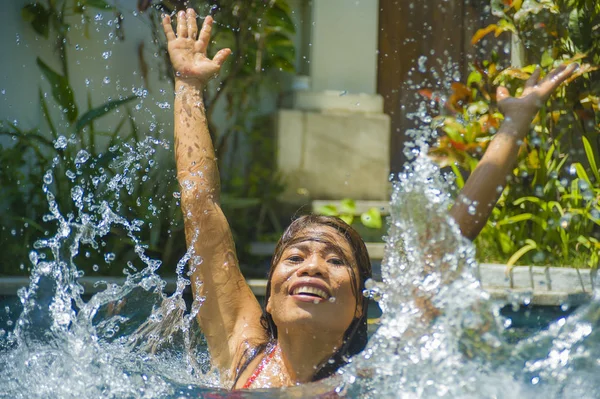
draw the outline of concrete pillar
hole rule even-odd
[[[312,199],[331,199],[352,198],[358,200],[386,200],[389,196],[389,159],[390,117],[383,113],[383,98],[377,94],[377,59],[379,15],[378,0],[313,0],[305,4],[311,5],[310,40],[306,56],[306,45],[300,48],[309,61],[309,69],[300,69],[301,74],[308,72],[304,85],[297,85],[292,97],[292,110],[279,110],[277,120],[278,142],[278,167],[287,180],[287,190],[283,198],[293,202],[305,202]],[[304,23],[303,32],[309,31]]]
[[[377,64],[379,0],[313,0],[313,21],[310,50],[310,64],[311,86],[312,91],[335,90],[352,94],[376,94]]]

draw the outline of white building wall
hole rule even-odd
[[[379,4],[379,0],[313,0],[313,30],[310,56],[312,85],[312,91],[334,90],[345,91],[352,93],[376,94]]]

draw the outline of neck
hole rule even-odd
[[[290,331],[286,333],[284,328],[280,328],[278,332],[278,344],[280,348],[282,362],[292,383],[301,383],[310,382],[315,374],[324,363],[341,347],[343,340],[343,334],[331,340],[323,340],[322,337],[330,335],[322,332],[300,330],[294,329],[293,333]]]

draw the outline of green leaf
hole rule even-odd
[[[104,10],[114,10],[115,8],[109,4],[104,0],[84,0],[85,5],[94,8]]]
[[[354,200],[350,199],[342,199],[340,202],[339,212],[343,214],[348,214],[352,215],[356,214],[356,205]]]
[[[277,32],[269,34],[265,36],[265,51],[266,57],[265,64],[271,67],[280,68],[286,71],[293,72],[295,69],[294,64],[296,55],[294,43],[288,36]]]
[[[281,4],[275,3],[266,13],[265,17],[266,21],[269,26],[274,27],[291,34],[295,34],[296,30],[295,26],[289,14]]]
[[[49,19],[50,15],[49,10],[44,7],[41,3],[37,2],[35,3],[26,5],[22,8],[21,13],[23,20],[30,23],[35,32],[48,39],[49,33]]]
[[[350,214],[342,214],[344,215],[339,215],[339,218],[343,220],[343,221],[349,225],[353,224],[354,216]]]
[[[504,19],[503,19],[498,22],[498,27],[500,28],[496,30],[495,35],[497,37],[499,36],[501,32],[511,32],[518,35],[518,31],[515,26],[511,21]]]
[[[596,183],[600,184],[600,175],[595,159],[594,153],[589,141],[585,136],[582,136],[582,138],[583,144],[587,159],[596,180]]]
[[[108,113],[112,110],[122,105],[132,101],[138,98],[137,96],[131,96],[124,99],[110,101],[98,107],[92,109],[88,111],[78,119],[75,127],[75,131],[79,132],[87,125],[97,119]]]
[[[571,185],[570,196],[565,195],[565,197],[569,197],[573,199],[574,200],[574,204],[575,206],[579,206],[579,201],[581,198],[579,187],[579,179],[574,179],[571,181]]]
[[[549,200],[548,205],[549,210],[556,209],[557,209],[560,215],[563,216],[564,216],[565,213],[563,208],[558,201],[550,201]]]
[[[532,240],[531,239],[527,239],[525,240],[526,244],[522,247],[510,257],[507,263],[507,267],[512,267],[520,258],[528,252],[532,250],[537,248],[537,244]]]
[[[382,219],[381,212],[376,208],[370,208],[369,210],[361,215],[361,220],[362,224],[369,228],[378,229],[382,228]]]
[[[511,240],[509,235],[505,233],[500,231],[498,235],[498,240],[500,244],[501,249],[504,254],[508,254],[513,252],[514,250],[514,242]]]
[[[463,188],[465,183],[461,173],[456,164],[457,163],[451,163],[450,166],[452,170],[456,177],[456,184],[458,189],[462,189]]]
[[[505,218],[497,222],[498,227],[499,226],[517,223],[528,220],[531,220],[534,216],[530,213],[523,213],[525,214],[520,214],[508,217]]]
[[[551,55],[549,51],[550,50],[546,50],[542,55],[541,59],[540,64],[543,68],[546,68],[550,66],[554,63],[554,59]]]
[[[529,196],[525,197],[523,197],[519,198],[513,202],[513,205],[517,206],[527,201],[528,202],[534,203],[539,205],[541,201],[541,199],[537,197]]]
[[[580,18],[580,14],[581,10],[574,8],[569,15],[568,25],[567,26],[569,34],[569,38],[571,39],[577,50],[583,50],[585,41],[590,37],[591,32],[587,32],[583,23],[583,18]]]
[[[546,153],[544,160],[544,164],[549,170],[552,161],[552,157],[554,153],[555,149],[555,147],[554,143],[552,143]]]
[[[453,141],[462,143],[464,141],[462,135],[462,131],[464,130],[464,126],[457,121],[452,118],[448,118],[444,121],[442,129],[448,136]]]
[[[67,114],[67,118],[71,123],[75,121],[78,113],[74,98],[73,92],[67,79],[53,70],[38,57],[37,60],[37,64],[46,78],[50,82],[53,97],[62,108],[66,110]]]
[[[591,186],[592,184],[585,170],[581,164],[577,162],[578,163],[574,163],[574,164],[576,171],[578,177],[583,180]]]
[[[471,88],[473,84],[477,84],[481,83],[483,78],[482,75],[479,71],[475,70],[469,74],[467,81],[467,87]]]
[[[57,131],[51,118],[50,112],[49,112],[46,101],[42,92],[41,87],[39,90],[39,97],[42,110],[44,117],[45,118],[52,135],[53,139],[58,137]]]
[[[332,204],[328,204],[320,207],[316,210],[318,214],[324,215],[327,216],[338,216],[339,214],[338,210],[336,206]]]

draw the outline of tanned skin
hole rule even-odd
[[[262,310],[240,271],[231,230],[220,206],[220,180],[215,153],[208,127],[202,95],[209,80],[218,74],[222,65],[231,53],[230,49],[221,49],[211,60],[207,55],[213,19],[208,15],[198,33],[195,10],[178,12],[176,32],[172,28],[170,16],[163,16],[163,27],[168,43],[168,50],[175,73],[174,128],[175,152],[187,243],[193,254],[190,263],[193,295],[204,300],[197,317],[206,337],[213,364],[221,371],[222,385],[228,386],[234,377],[242,355],[247,349],[269,340],[260,322]],[[534,116],[550,95],[574,70],[575,66],[562,66],[540,81],[540,70],[536,71],[527,82],[525,92],[519,97],[511,97],[505,87],[498,88],[498,102],[505,115],[505,120],[460,195],[478,203],[475,214],[468,212],[468,204],[458,200],[450,212],[465,236],[472,239],[479,233],[499,196],[498,186],[503,187],[516,159],[519,147]],[[310,309],[310,303],[300,305],[286,297],[287,275],[281,278],[281,290],[271,294],[282,297],[281,322],[287,326],[280,329],[278,353],[264,370],[258,387],[277,387],[309,381],[314,368],[335,350],[339,338],[327,336],[329,330],[338,334],[346,328],[340,325],[325,331],[320,327],[326,317],[318,313],[330,306],[355,307],[356,298],[323,305],[317,310]],[[288,279],[315,279],[347,291],[347,282],[343,274],[335,275],[339,260],[319,246],[306,245],[306,252],[283,257],[277,267],[295,268]],[[258,355],[242,374],[235,388],[240,388],[264,358]],[[303,317],[297,326],[303,329],[300,335],[293,321],[284,318],[294,312]],[[274,309],[281,304],[269,303]],[[285,310],[288,305],[292,313]]]

